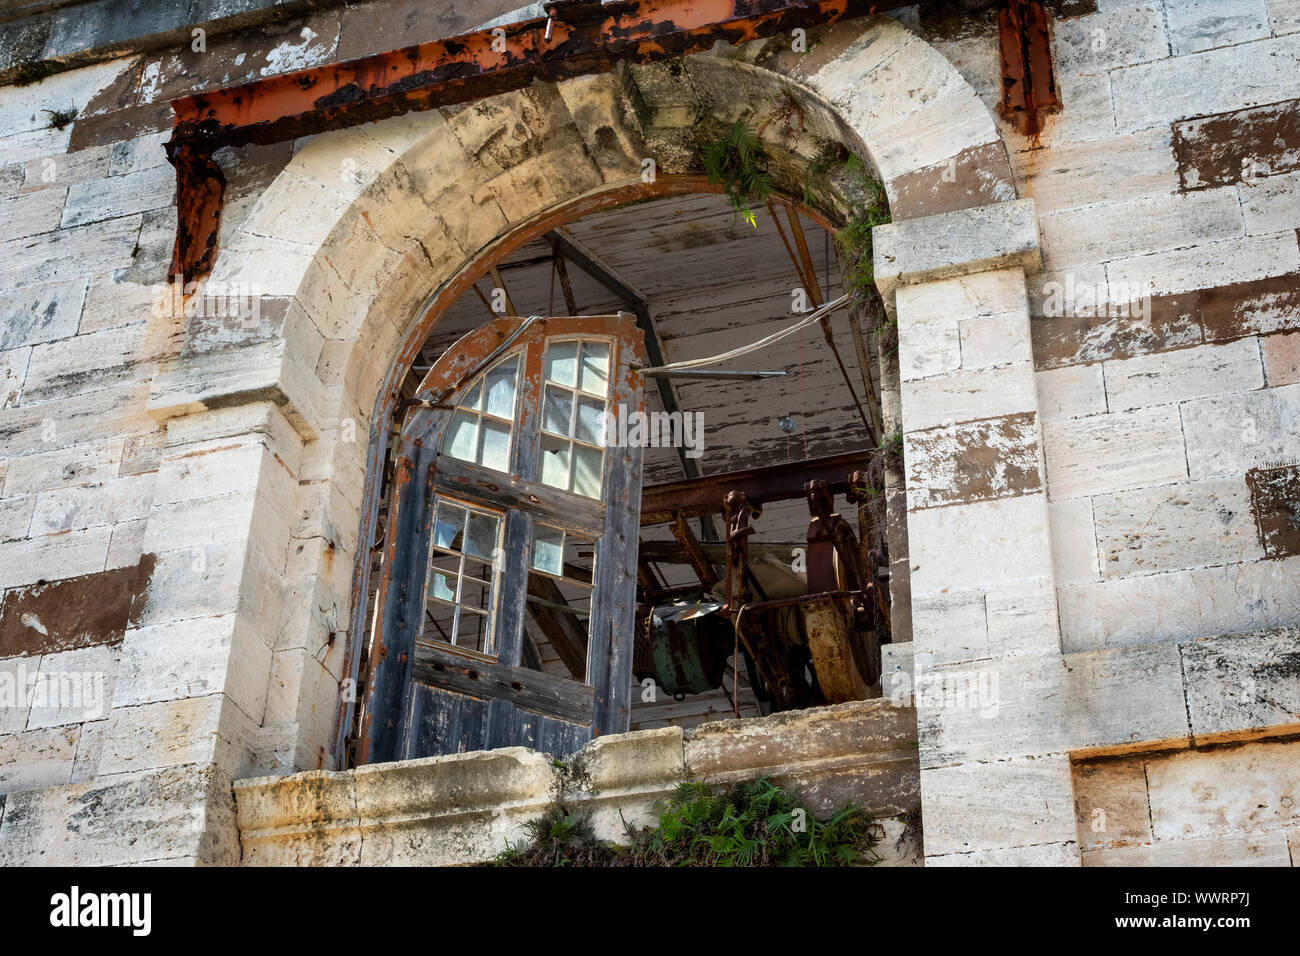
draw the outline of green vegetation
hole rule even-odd
[[[756,229],[757,221],[750,204],[752,200],[765,201],[774,189],[774,182],[767,171],[768,155],[760,140],[757,132],[743,118],[734,122],[723,139],[706,143],[702,146],[702,161],[709,183],[723,186],[725,195],[739,217]]]
[[[695,781],[681,784],[675,794],[657,807],[658,821],[654,827],[627,827],[627,845],[597,839],[587,818],[566,808],[558,797],[544,816],[525,825],[528,841],[508,847],[494,863],[500,866],[859,866],[880,862],[874,847],[880,842],[882,830],[863,809],[851,805],[820,821],[767,778],[720,790]]]

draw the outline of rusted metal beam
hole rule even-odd
[[[706,590],[711,590],[718,582],[719,578],[712,564],[703,553],[700,543],[694,534],[688,522],[684,516],[679,515],[670,525],[670,530],[679,545],[700,582]]]
[[[1050,17],[1039,0],[1006,0],[1006,4],[999,12],[998,20],[1003,82],[1002,114],[1023,133],[1036,139],[1042,131],[1044,118],[1049,114],[1060,111],[1062,105],[1055,81],[1048,23]]]
[[[805,495],[804,485],[809,481],[822,480],[832,494],[845,494],[849,489],[849,476],[853,471],[865,468],[871,452],[864,450],[819,458],[781,463],[769,466],[647,486],[643,489],[641,524],[647,526],[672,522],[680,515],[687,517],[716,514],[723,511],[723,499],[728,492],[739,491],[756,507],[768,502],[801,498]]]
[[[709,50],[719,40],[737,44],[802,27],[825,25],[844,18],[869,15],[911,5],[903,0],[626,0],[605,4],[591,0],[556,0],[545,7],[549,15],[347,61],[330,63],[223,89],[207,91],[172,100],[175,119],[169,154],[177,168],[177,203],[182,221],[205,227],[195,232],[178,231],[171,273],[195,280],[211,270],[216,229],[200,211],[204,197],[215,193],[219,207],[225,181],[181,149],[182,145],[209,161],[219,147],[280,142],[418,111],[453,105],[523,88],[536,80],[551,81],[610,71],[620,61],[643,63]]]

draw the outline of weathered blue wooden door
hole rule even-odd
[[[378,621],[363,709],[359,761],[375,762],[518,745],[566,757],[597,734],[628,729],[642,448],[617,446],[618,421],[643,409],[642,377],[629,366],[645,364],[643,340],[632,315],[497,320],[462,338],[427,374],[401,427],[378,602]]]

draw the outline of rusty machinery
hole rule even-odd
[[[759,700],[776,711],[869,698],[879,693],[881,643],[889,641],[887,602],[877,576],[883,561],[864,471],[845,467],[861,463],[862,456],[848,455],[648,487],[643,500],[643,524],[670,523],[685,562],[693,567],[700,582],[697,593],[721,588],[723,602],[680,600],[689,589],[676,589],[677,602],[653,603],[670,592],[654,587],[648,568],[642,568],[642,610],[636,652],[638,678],[651,677],[676,696],[721,687],[726,658],[736,649],[742,651],[749,679]],[[750,565],[750,540],[764,503],[797,497],[806,498],[810,514],[806,553],[806,593],[770,599],[763,592]],[[726,529],[723,575],[719,579],[684,518],[721,511]],[[858,506],[861,537],[835,509],[836,491]]]

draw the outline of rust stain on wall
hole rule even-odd
[[[1251,509],[1254,516],[1260,543],[1269,559],[1300,555],[1300,467],[1293,465],[1274,469],[1252,469],[1247,472],[1246,479],[1251,498]]]
[[[1300,276],[1292,274],[1233,284],[1200,293],[1199,297],[1206,340],[1230,339],[1252,334],[1300,328]]]
[[[1035,316],[1030,323],[1035,369],[1042,370],[1151,353],[1200,344],[1204,339],[1199,298],[1202,292],[1151,297],[1148,314],[1144,304],[1126,305],[1127,315],[1067,315]]]
[[[1039,490],[1042,486],[1035,413],[1027,412],[996,418],[915,432],[908,435],[907,484],[912,508],[976,502],[1015,496]]]
[[[1262,107],[1254,107],[1172,124],[1174,157],[1177,162],[1181,191],[1189,191],[1237,183],[1256,176],[1273,175],[1300,168],[1300,100],[1291,100]]]
[[[6,592],[0,612],[0,657],[40,655],[116,643],[122,640],[126,629],[138,618],[155,565],[155,554],[144,554],[137,565],[13,589]]]

